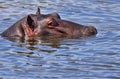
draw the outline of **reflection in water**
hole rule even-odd
[[[57,37],[50,36],[48,37],[32,37],[29,39],[22,38],[18,37],[8,37],[7,39],[7,37],[3,39],[6,39],[12,42],[14,42],[18,43],[11,46],[18,46],[16,47],[20,48],[18,47],[23,48],[30,50],[30,52],[26,51],[28,52],[24,51],[20,51],[22,50],[18,51],[18,50],[15,52],[21,55],[24,55],[28,57],[29,55],[29,57],[33,54],[35,54],[34,51],[40,52],[51,53],[55,52],[57,50],[52,48],[59,48],[60,46],[60,42],[65,38]]]
[[[43,43],[43,42],[47,43],[51,43],[52,48],[53,47],[57,47],[55,48],[59,47],[59,42],[64,39],[63,37],[59,37],[47,36],[48,37],[44,36],[45,37],[41,36],[43,37],[31,37],[28,39],[29,38],[25,39],[27,38],[15,37],[6,37],[4,38],[13,42],[19,42],[28,44],[32,46],[37,45],[39,45]]]

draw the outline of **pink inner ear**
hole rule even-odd
[[[29,36],[33,35],[33,30],[32,32],[31,27],[30,29],[28,25],[26,28],[27,35]]]
[[[38,31],[36,27],[34,31],[31,31],[33,30],[29,27],[31,26],[26,25],[25,27],[27,36],[36,36]]]

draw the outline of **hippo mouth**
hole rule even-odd
[[[61,29],[60,26],[53,28],[58,32],[62,34],[67,34],[67,32],[65,32],[65,31],[62,27]]]
[[[67,33],[61,30],[56,30],[61,33],[65,34]]]

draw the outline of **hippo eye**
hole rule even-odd
[[[57,22],[53,22],[49,24],[52,26],[57,26],[59,24]]]
[[[50,20],[49,22],[48,20],[48,25],[53,26],[58,26],[58,23],[54,20]]]
[[[52,21],[50,21],[49,20],[48,25],[52,25]]]

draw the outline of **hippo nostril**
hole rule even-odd
[[[83,35],[87,36],[85,35],[89,36],[97,34],[97,31],[95,27],[91,26],[87,26],[87,28],[86,26],[83,32]]]

